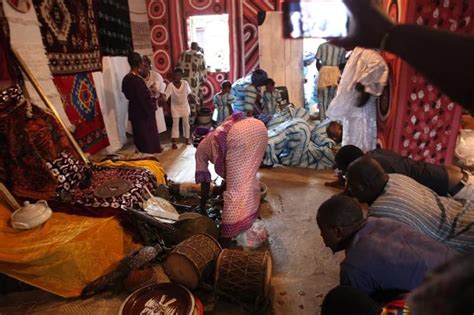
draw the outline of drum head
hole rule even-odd
[[[125,180],[121,179],[115,179],[108,181],[97,187],[94,191],[94,195],[100,198],[109,198],[119,196],[127,192],[132,188],[132,184],[129,182]]]
[[[172,281],[176,283],[184,286],[189,289],[196,289],[199,283],[200,276],[194,265],[188,258],[181,254],[177,253],[171,253],[167,258],[164,265],[165,270],[167,274]]]
[[[122,305],[119,311],[119,315],[157,314],[184,314],[189,315],[194,314],[195,302],[193,295],[184,287],[170,283],[161,283],[145,287],[138,290],[129,295]]]

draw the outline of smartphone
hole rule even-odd
[[[341,0],[317,0],[315,1],[295,1],[285,2],[283,8],[284,37],[289,38],[317,38],[340,37],[346,36],[349,25],[349,14],[347,8]]]

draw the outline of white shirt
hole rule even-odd
[[[187,81],[181,80],[180,88],[177,88],[172,82],[167,85],[165,92],[166,98],[171,97],[171,111],[172,117],[181,117],[190,115],[190,107],[188,101],[188,95],[192,93],[191,89]]]

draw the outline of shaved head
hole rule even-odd
[[[348,166],[347,173],[347,183],[350,190],[355,197],[361,202],[370,204],[375,201],[382,192],[388,180],[388,176],[385,172],[380,164],[374,159],[368,156],[364,156],[357,159]]]

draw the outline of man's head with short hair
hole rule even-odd
[[[128,56],[127,59],[129,64],[132,69],[141,69],[142,65],[143,65],[143,61],[142,57],[139,53],[135,52],[131,52]]]
[[[362,227],[366,220],[365,219],[361,207],[353,198],[343,195],[336,195],[325,201],[318,209],[316,220],[321,232],[325,245],[331,249],[334,253],[344,249],[342,244],[344,240]]]
[[[358,289],[347,286],[339,286],[334,288],[327,293],[321,305],[321,315],[377,315],[381,314],[381,307],[363,291]]]
[[[369,204],[369,205],[375,201],[383,191],[388,180],[388,176],[380,164],[374,159],[368,156],[363,156],[351,163],[347,169],[346,178],[347,184],[350,191],[360,202]]]
[[[333,140],[338,144],[338,143],[342,142],[342,135],[343,131],[342,126],[339,122],[335,121],[331,121],[328,125],[326,129],[326,132],[329,138]]]
[[[335,157],[335,161],[337,169],[341,170],[344,175],[346,172],[348,167],[352,162],[361,157],[364,156],[364,152],[359,148],[357,146],[351,145],[345,145],[338,151]]]
[[[191,42],[190,48],[193,50],[198,51],[200,50],[199,44],[196,42]]]

